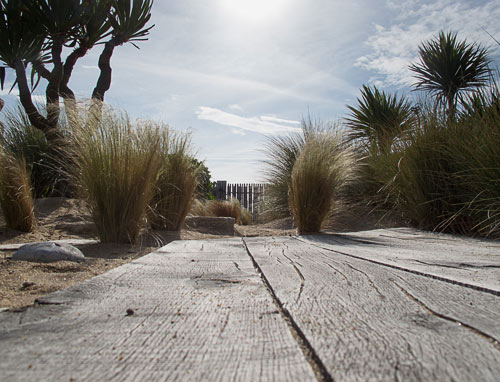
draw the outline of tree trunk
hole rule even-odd
[[[55,39],[53,43],[51,51],[52,53],[52,59],[54,67],[52,71],[46,91],[47,121],[52,129],[57,130],[58,126],[60,111],[59,97],[60,95],[60,86],[64,73],[64,69],[61,58],[62,50],[63,47],[61,39]]]
[[[90,113],[90,115],[99,118],[102,110],[102,105],[106,91],[108,91],[111,85],[112,75],[112,69],[110,63],[115,47],[123,44],[123,39],[119,36],[114,36],[110,41],[106,42],[103,51],[100,55],[98,65],[100,70],[100,74],[96,86],[93,91],[92,98],[92,103]]]
[[[48,142],[55,148],[57,148],[61,145],[62,137],[57,127],[57,123],[54,127],[43,115],[41,115],[32,100],[31,93],[26,75],[26,70],[23,61],[19,59],[15,63],[15,68],[18,85],[20,101],[32,125],[43,132]]]
[[[15,63],[15,68],[18,85],[20,101],[24,108],[32,125],[42,131],[48,139],[51,128],[47,120],[40,114],[35,106],[32,101],[31,94],[26,76],[25,66],[22,60],[18,59]]]
[[[67,58],[64,65],[64,72],[59,89],[64,101],[66,112],[70,124],[73,124],[78,114],[75,95],[68,85],[71,76],[75,65],[76,65],[77,60],[84,56],[88,51],[88,46],[80,46],[71,53]]]

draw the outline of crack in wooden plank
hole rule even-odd
[[[285,251],[286,250],[282,249],[282,254],[285,258],[289,260],[290,264],[291,264],[298,274],[301,280],[299,291],[295,303],[299,303],[298,302],[302,294],[304,288],[305,280],[304,276],[295,264],[295,262],[286,255],[285,256]]]
[[[257,272],[261,277],[263,283],[270,294],[282,317],[287,324],[292,335],[302,351],[307,361],[311,366],[314,373],[318,381],[323,382],[333,382],[333,378],[330,374],[305,335],[293,318],[290,312],[286,309],[281,301],[276,294],[269,281],[251,253],[243,237],[242,240],[243,244]]]
[[[378,288],[369,276],[365,272],[358,269],[347,263],[344,265],[346,265],[353,270],[358,272],[364,275],[367,279],[371,287],[374,288],[377,293],[382,300],[384,300],[386,297],[382,294]]]
[[[323,263],[332,269],[337,273],[338,273],[344,278],[348,285],[351,285],[351,281],[348,279],[346,275],[332,265],[328,263]]]
[[[394,281],[392,281],[402,292],[405,295],[411,300],[415,302],[418,305],[425,311],[441,319],[455,323],[462,327],[467,329],[491,343],[495,349],[500,351],[500,341],[494,337],[486,333],[481,330],[455,318],[451,317],[435,311],[428,306],[422,301],[412,294],[407,290]]]
[[[462,263],[464,262],[459,263],[455,263],[456,265],[441,263],[443,262],[436,262],[434,263],[430,262],[426,262],[419,260],[414,260],[415,262],[431,266],[439,266],[447,268],[461,269],[466,268],[482,269],[489,268],[500,268],[500,265],[488,264],[482,265],[478,264]]]
[[[405,268],[395,265],[389,264],[374,260],[365,258],[351,254],[339,251],[326,247],[317,244],[311,241],[307,241],[303,239],[296,237],[291,238],[306,244],[310,245],[335,253],[360,260],[390,268],[426,277],[467,288],[473,289],[482,292],[490,294],[497,296],[500,296],[500,291],[494,290],[488,288],[466,283],[450,279],[443,277],[422,272]]]

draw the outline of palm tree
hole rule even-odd
[[[32,125],[43,131],[49,141],[59,142],[58,125],[60,109],[59,98],[64,98],[68,111],[75,97],[68,85],[76,62],[98,43],[103,43],[103,39],[108,38],[99,59],[100,76],[92,97],[101,102],[111,83],[111,69],[110,62],[114,48],[128,42],[144,40],[153,26],[146,26],[150,19],[153,0],[0,0],[0,63],[4,64],[0,69],[0,84],[3,89],[6,67],[15,70],[20,99]],[[46,95],[46,118],[38,111],[32,100],[32,91],[38,84],[41,77],[47,80]],[[65,47],[73,48],[72,52],[63,60],[63,51]],[[27,69],[31,65],[31,87],[29,83]]]
[[[487,85],[491,72],[489,65],[490,61],[486,49],[475,43],[468,43],[467,40],[457,41],[457,34],[449,32],[445,34],[442,30],[436,39],[425,42],[419,47],[420,63],[410,65],[409,69],[414,72],[417,82],[415,86],[417,90],[424,90],[430,92],[442,105],[446,106],[449,118],[454,118],[458,101],[462,101],[465,94]]]
[[[361,140],[368,144],[370,148],[376,148],[379,152],[384,153],[390,152],[393,141],[398,136],[404,131],[409,129],[415,121],[415,116],[410,104],[405,98],[387,94],[374,86],[372,90],[369,86],[363,85],[357,107],[347,106],[351,112],[348,118],[346,118],[346,124],[351,130],[349,133],[350,140]]]

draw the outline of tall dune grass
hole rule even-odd
[[[237,224],[242,224],[242,209],[240,203],[237,199],[234,199],[229,201],[215,200],[207,202],[207,208],[209,212],[210,216],[219,217],[230,217],[234,218]]]
[[[155,229],[163,229],[171,231],[179,231],[184,223],[185,218],[189,212],[194,199],[196,188],[198,184],[199,167],[193,159],[190,152],[191,148],[190,138],[188,135],[184,135],[171,131],[162,137],[160,148],[160,156],[161,168],[155,190],[154,197],[151,204],[151,226]]]
[[[68,191],[68,183],[64,176],[65,172],[61,169],[68,161],[63,161],[59,160],[65,147],[54,148],[48,143],[46,138],[42,131],[32,126],[26,113],[19,104],[16,109],[7,109],[3,111],[4,119],[4,127],[2,133],[2,145],[7,148],[17,156],[21,156],[25,158],[27,169],[29,173],[34,197],[41,197],[65,195]],[[62,136],[67,136],[67,127],[64,121],[64,116],[62,115],[60,126]],[[43,109],[39,111],[43,114]]]
[[[235,219],[236,224],[247,225],[252,224],[253,218],[252,214],[247,208],[242,208],[240,203],[236,198],[231,200],[209,200],[205,201],[195,200],[191,209],[190,213],[196,216],[223,217],[231,217]]]
[[[420,228],[455,233],[493,237],[500,237],[500,144],[500,111],[493,103],[491,107],[476,105],[474,111],[471,107],[457,122],[445,122],[436,111],[427,110],[421,119],[418,127],[409,132],[396,149],[386,155],[372,155],[367,158],[370,169],[371,181],[380,185],[377,195],[373,198],[380,206],[382,201],[397,211],[413,225]]]
[[[327,133],[323,132],[307,138],[293,167],[289,187],[289,204],[296,223],[299,234],[306,233],[315,233],[320,231],[330,214],[338,196],[346,185],[354,176],[356,162],[353,152],[344,143],[341,135],[336,132]]]
[[[265,220],[271,220],[277,218],[289,217],[291,213],[288,194],[292,171],[295,163],[300,153],[308,138],[332,129],[332,126],[325,124],[320,121],[312,121],[311,115],[301,120],[301,131],[283,136],[269,136],[265,145],[264,152],[267,158],[263,162],[265,168],[264,173],[265,179],[269,186],[266,190],[266,200],[261,206],[263,211],[262,216]]]
[[[34,208],[29,175],[26,168],[26,163],[23,157],[19,157],[5,149],[0,147],[0,204],[7,227],[24,232],[29,232],[33,231],[36,225],[36,221],[34,213]]]
[[[101,242],[123,242],[134,243],[137,239],[141,229],[146,223],[146,212],[155,190],[155,183],[161,164],[159,152],[160,131],[154,124],[143,126],[133,125],[125,114],[120,115],[106,109],[98,118],[91,115],[85,123],[72,121],[74,128],[72,153],[74,158],[73,180],[77,186],[81,197],[87,201]]]

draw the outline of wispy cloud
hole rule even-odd
[[[424,41],[433,37],[441,30],[458,32],[460,38],[466,38],[470,41],[477,41],[486,46],[490,46],[492,41],[484,30],[485,29],[494,36],[500,36],[500,26],[497,21],[500,17],[500,8],[497,0],[489,0],[480,2],[448,0],[408,0],[399,2],[388,0],[386,5],[397,13],[396,19],[398,22],[388,27],[375,24],[375,33],[366,42],[372,52],[358,58],[355,65],[374,72],[371,82],[383,85],[409,85],[414,81],[407,65],[418,60],[418,46]]]
[[[252,117],[244,117],[226,112],[218,109],[204,106],[200,106],[196,112],[198,118],[202,120],[208,120],[223,125],[247,131],[268,135],[278,135],[301,130],[297,125],[300,122],[282,119],[270,116]]]
[[[279,118],[272,116],[263,116],[259,118],[264,121],[272,122],[280,124],[287,124],[296,125],[300,125],[300,123],[299,121],[289,120]]]

